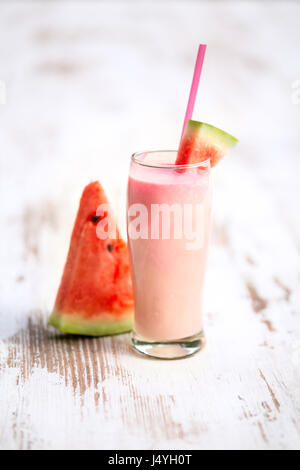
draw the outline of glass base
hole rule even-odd
[[[131,337],[131,344],[134,350],[141,354],[149,356],[153,358],[171,360],[184,358],[193,355],[205,347],[205,339],[203,331],[200,332],[192,336],[176,340],[162,341],[150,341],[138,335],[133,330]]]

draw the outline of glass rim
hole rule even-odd
[[[138,156],[146,154],[165,153],[177,153],[177,150],[154,150],[150,151],[140,151],[136,152],[131,155],[131,161],[139,165],[151,168],[172,169],[183,169],[196,168],[201,166],[205,166],[210,169],[210,160],[209,158],[203,161],[190,164],[181,164],[181,165],[162,163],[158,163],[144,162],[138,159]]]

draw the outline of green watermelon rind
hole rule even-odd
[[[97,336],[102,336],[118,334],[128,332],[133,329],[133,310],[127,312],[121,316],[120,315],[108,314],[102,315],[104,318],[99,317],[99,320],[93,320],[88,318],[84,319],[80,316],[76,314],[65,314],[56,309],[54,309],[49,319],[48,323],[57,329],[63,332],[76,335]]]
[[[199,133],[203,137],[209,142],[210,141],[213,145],[217,145],[221,147],[225,151],[229,149],[235,145],[239,141],[235,137],[209,124],[192,120],[189,120],[186,130],[188,134],[195,134],[199,135]]]

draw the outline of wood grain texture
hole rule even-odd
[[[166,4],[122,5],[38,2],[0,5],[0,54],[7,95],[6,105],[0,105],[0,207],[2,220],[0,254],[0,449],[300,449],[300,292],[299,145],[300,105],[292,105],[290,93],[292,81],[298,78],[296,45],[299,41],[299,6],[295,1],[273,4],[228,2],[227,6],[215,2]],[[205,307],[206,350],[192,358],[168,363],[135,356],[129,346],[129,335],[97,338],[66,336],[46,325],[53,304],[82,187],[96,177],[102,181],[119,214],[124,229],[124,202],[129,155],[138,148],[176,148],[186,97],[182,91],[187,89],[193,64],[193,44],[199,43],[199,30],[210,44],[195,117],[224,127],[240,138],[239,148],[215,170],[214,227],[206,284]],[[209,26],[220,18],[218,34]],[[283,50],[284,56],[273,52]]]

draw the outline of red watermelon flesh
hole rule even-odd
[[[182,165],[199,163],[209,159],[210,161],[210,165],[213,167],[222,159],[229,149],[237,143],[237,139],[225,132],[215,127],[205,123],[189,120],[177,154],[176,165]]]
[[[115,238],[99,239],[96,231],[98,223],[104,222],[103,217],[98,216],[97,209],[101,204],[108,204],[106,196],[99,182],[93,182],[84,188],[71,238],[70,247],[56,299],[54,309],[49,320],[50,324],[67,333],[91,335],[95,336],[119,333],[132,329],[133,317],[133,298],[127,246],[116,229]],[[107,206],[112,218],[111,206]]]

